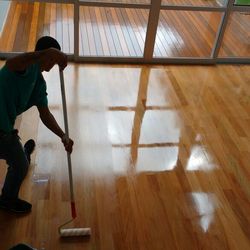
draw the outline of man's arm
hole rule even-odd
[[[39,114],[42,121],[46,127],[50,129],[53,133],[60,137],[64,145],[66,151],[70,153],[72,152],[73,144],[74,143],[69,137],[69,141],[66,140],[65,134],[60,127],[54,117],[50,111],[48,107],[38,107]]]
[[[32,52],[24,53],[14,57],[7,59],[6,64],[9,70],[14,71],[23,71],[30,65],[35,63],[39,63],[41,67],[41,68],[45,68],[45,69],[49,67],[52,68],[57,63],[62,70],[67,66],[67,56],[62,52],[54,48],[50,48],[45,50]]]

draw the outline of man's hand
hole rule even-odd
[[[64,132],[60,127],[54,117],[50,111],[48,107],[38,107],[40,117],[45,126],[48,128],[59,137],[60,137],[64,145],[66,151],[70,153],[72,152],[73,144],[75,143],[69,138],[68,142]]]
[[[70,153],[72,153],[73,148],[73,144],[74,144],[73,140],[69,138],[69,139],[68,141],[65,134],[61,139],[63,144],[64,144],[65,150]]]

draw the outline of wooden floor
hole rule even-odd
[[[82,239],[60,240],[57,230],[58,226],[70,217],[70,210],[66,156],[60,141],[40,123],[36,110],[32,109],[18,118],[17,123],[23,142],[31,137],[36,140],[37,146],[28,175],[23,184],[20,196],[33,204],[33,212],[26,216],[16,216],[0,211],[0,250],[6,250],[15,243],[25,242],[39,249],[58,250],[102,249],[107,250],[194,250],[198,249],[243,250],[250,249],[250,165],[250,83],[249,66],[160,66],[156,67],[142,66],[129,66],[70,64],[65,71],[66,90],[68,103],[70,133],[75,141],[75,147],[72,155],[74,183],[78,217],[72,225],[78,227],[91,226],[92,234],[90,239]],[[44,76],[48,85],[49,106],[59,123],[63,125],[58,71],[56,67]],[[2,185],[6,168],[3,160],[0,165],[0,182]]]
[[[80,11],[80,55],[87,56],[142,57],[144,49],[149,10],[141,9],[107,8],[91,7],[87,7],[81,6]],[[14,1],[11,4],[7,20],[0,38],[0,52],[21,51],[29,51],[33,50],[36,40],[43,35],[50,35],[57,38],[66,53],[73,53],[74,49],[73,18],[73,5],[46,3],[23,3],[23,1]],[[204,12],[172,11],[161,10],[160,19],[157,34],[154,55],[156,57],[209,57],[213,48],[216,35],[222,15],[220,13]],[[250,28],[250,15],[237,12],[231,16],[220,53],[220,57],[236,56],[241,57],[250,57],[250,42],[249,38]],[[195,4],[209,6],[222,5],[222,1],[200,1]],[[188,0],[177,3],[179,4],[194,5],[194,1]]]

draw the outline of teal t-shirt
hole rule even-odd
[[[48,105],[47,95],[46,88],[46,83],[41,73],[40,68],[38,64],[34,64],[29,66],[23,74],[15,72],[9,70],[5,64],[0,71],[0,130],[8,133],[13,130],[16,118],[19,115],[28,109],[33,106],[43,107]]]

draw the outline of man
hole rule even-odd
[[[0,159],[5,159],[8,165],[8,169],[0,198],[0,208],[17,213],[21,213],[30,212],[32,205],[26,201],[19,199],[18,195],[20,187],[27,172],[30,161],[30,155],[33,151],[36,143],[31,139],[23,146],[21,145],[17,130],[13,130],[16,117],[31,107],[36,106],[39,112],[40,118],[45,125],[54,133],[60,137],[66,151],[72,153],[73,142],[71,139],[67,140],[65,134],[59,126],[54,117],[49,110],[46,89],[46,83],[42,75],[43,70],[49,72],[56,63],[62,71],[67,65],[67,56],[62,52],[59,44],[54,38],[46,36],[41,38],[37,42],[36,47],[34,52],[24,53],[15,57],[8,59],[0,71]]]

